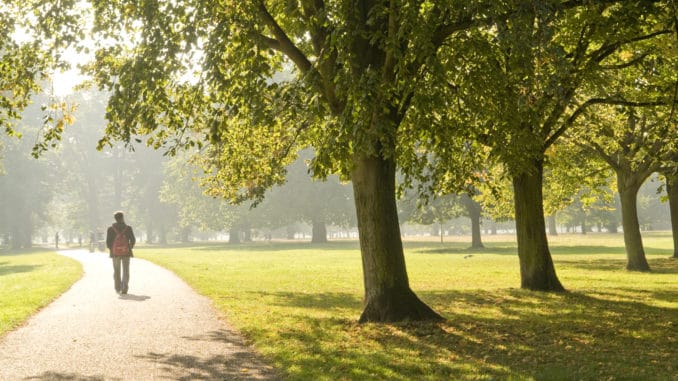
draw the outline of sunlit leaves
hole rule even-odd
[[[71,103],[61,100],[50,98],[48,103],[42,105],[41,109],[43,113],[42,120],[42,127],[37,138],[32,150],[32,156],[37,158],[50,148],[55,148],[61,140],[64,132],[64,129],[75,122],[74,114],[77,107],[74,103]]]

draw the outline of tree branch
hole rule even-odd
[[[669,104],[669,102],[658,100],[643,102],[628,101],[621,98],[591,98],[578,107],[566,121],[561,126],[558,130],[546,140],[544,147],[548,147],[554,143],[576,120],[577,118],[591,106],[599,104],[614,105],[632,107],[649,107],[664,106]]]
[[[560,5],[564,8],[572,8],[586,5],[590,5],[592,2],[589,0],[569,0],[567,1],[563,1]],[[593,3],[595,5],[610,5],[618,3],[622,3],[626,0],[598,0]],[[657,1],[651,1],[654,2],[659,2]]]
[[[664,29],[664,30],[657,31],[649,34],[615,42],[604,46],[593,52],[590,56],[591,58],[589,62],[594,63],[599,63],[601,62],[615,52],[621,47],[625,45],[630,43],[643,41],[651,39],[661,35],[672,33],[672,31]]]
[[[588,141],[584,143],[577,143],[583,150],[591,152],[597,154],[611,167],[616,171],[620,170],[621,168],[618,162],[610,155],[608,155],[604,148],[594,141]]]
[[[264,36],[264,41],[272,49],[280,51],[293,61],[300,71],[305,74],[312,70],[312,65],[310,61],[306,56],[291,40],[269,12],[262,0],[258,2],[259,13],[265,25],[269,27],[275,39],[268,38]]]
[[[327,30],[323,25],[327,25],[328,21],[326,15],[321,15],[321,11],[325,9],[325,4],[323,0],[303,0],[301,3],[302,13],[304,17],[309,25],[310,37],[316,56],[320,56],[321,55],[326,42],[327,37],[329,34]]]
[[[648,53],[643,53],[638,56],[630,60],[630,61],[619,64],[611,65],[600,65],[600,68],[604,70],[617,70],[621,69],[635,65],[641,61],[650,54]]]

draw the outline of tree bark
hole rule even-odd
[[[471,221],[471,233],[472,239],[471,248],[476,249],[484,248],[481,237],[481,231],[480,226],[482,206],[470,197],[464,195],[463,201],[468,213],[468,215]]]
[[[312,238],[311,243],[328,243],[327,236],[326,222],[323,219],[313,219],[312,224]]]
[[[666,184],[669,203],[670,215],[674,248],[673,258],[678,258],[678,177],[671,177],[668,175],[666,175],[667,180]]]
[[[441,319],[443,318],[421,301],[410,288],[406,269],[395,200],[395,164],[393,160],[376,157],[359,157],[354,160],[352,179],[355,200],[363,267],[365,294],[365,305],[359,322],[387,322]]]
[[[627,270],[638,271],[649,271],[650,267],[647,261],[643,246],[642,237],[639,224],[637,208],[637,194],[644,180],[643,176],[638,176],[619,170],[617,172],[617,183],[621,204],[622,224],[625,246],[627,257]]]
[[[543,206],[543,161],[535,161],[531,169],[513,177],[516,228],[521,277],[521,287],[526,289],[544,291],[565,291],[557,277],[548,245],[546,234]]]

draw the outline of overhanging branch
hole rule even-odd
[[[626,62],[618,64],[612,65],[600,65],[600,68],[604,70],[617,70],[626,68],[637,64],[643,60],[643,59],[649,55],[649,53],[644,53]]]
[[[604,45],[595,51],[590,55],[591,59],[590,62],[599,63],[614,53],[623,46],[631,43],[649,40],[658,36],[666,34],[672,33],[672,31],[667,29],[663,29],[649,34],[627,39]]]
[[[633,101],[629,101],[622,98],[591,98],[578,107],[566,121],[561,126],[558,130],[546,140],[544,147],[549,147],[575,122],[577,118],[591,106],[600,104],[633,107],[647,107],[666,106],[675,102],[676,101],[669,102],[662,100],[656,100],[641,102]]]
[[[258,2],[259,13],[265,25],[269,27],[274,38],[269,38],[262,35],[264,41],[272,49],[280,51],[293,61],[302,73],[307,73],[312,69],[312,65],[310,61],[306,56],[291,40],[270,13],[263,2],[262,0]]]

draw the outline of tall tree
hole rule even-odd
[[[188,153],[183,153],[171,159],[164,168],[164,180],[159,192],[160,202],[173,208],[165,208],[167,223],[163,224],[159,232],[160,243],[167,243],[167,233],[172,231],[178,235],[181,241],[187,241],[190,233],[195,229],[203,231],[214,231],[231,230],[231,240],[239,238],[238,221],[245,208],[229,206],[226,201],[205,195],[199,185],[199,181],[203,174],[193,161]]]
[[[314,175],[323,177],[334,172],[352,180],[360,235],[365,291],[365,306],[360,322],[432,319],[441,318],[410,290],[401,241],[395,203],[395,174],[400,144],[414,144],[412,139],[401,136],[399,128],[410,107],[422,75],[435,76],[436,52],[451,34],[478,22],[483,5],[461,6],[462,2],[374,1],[302,1],[298,2],[256,1],[209,4],[203,2],[159,3],[147,7],[135,1],[94,1],[96,29],[107,41],[97,52],[96,79],[114,91],[110,104],[108,137],[128,139],[133,135],[149,133],[153,143],[176,139],[179,145],[209,143],[214,165],[207,172],[215,176],[206,183],[214,194],[234,199],[260,196],[269,185],[282,181],[284,169],[298,149],[312,144],[318,154],[313,164]],[[275,74],[287,70],[292,71],[294,80],[271,81]],[[196,86],[180,80],[195,72]]]
[[[331,176],[324,180],[315,180],[310,176],[308,164],[313,157],[312,151],[299,152],[297,160],[286,168],[287,174],[285,184],[273,188],[266,196],[266,200],[254,210],[262,210],[260,217],[269,220],[286,220],[286,224],[302,221],[310,224],[312,228],[312,243],[327,243],[327,224],[346,226],[355,224],[355,212],[353,204],[353,196],[349,185],[341,183],[336,176]]]
[[[639,116],[635,112],[627,110],[624,116],[611,116],[605,121],[600,118],[590,117],[590,120],[597,120],[599,127],[595,136],[587,136],[591,140],[579,142],[607,162],[616,174],[617,189],[621,200],[622,223],[627,259],[627,269],[639,271],[650,271],[649,265],[646,258],[641,236],[637,205],[638,192],[647,178],[661,168],[665,136],[664,132],[658,134],[657,130],[666,131],[666,127],[663,123],[659,124],[654,120]],[[599,110],[597,115],[605,115],[604,111]]]
[[[32,142],[26,139],[19,140],[10,138],[3,135],[3,147],[4,172],[0,177],[0,229],[8,237],[11,248],[28,248],[32,246],[34,236],[38,229],[47,225],[48,207],[53,195],[53,186],[57,172],[53,160],[44,157],[37,161],[30,156]],[[15,125],[16,130],[25,133],[35,133],[36,128],[23,125]],[[34,118],[23,116],[29,120]],[[35,121],[39,123],[39,116]]]
[[[676,176],[674,171],[668,171],[663,175],[665,176],[667,197],[669,202],[671,226],[672,226],[672,233],[674,248],[673,258],[678,258],[678,176]]]
[[[595,93],[591,92],[593,83],[604,83],[606,73],[623,69],[647,57],[644,42],[670,33],[670,10],[667,2],[642,2],[631,4],[620,2],[602,2],[521,1],[516,4],[504,4],[507,16],[497,20],[493,28],[478,30],[463,37],[463,49],[457,44],[450,53],[449,67],[450,77],[449,96],[460,98],[456,105],[458,118],[473,125],[478,140],[491,148],[492,156],[503,163],[512,180],[522,287],[535,290],[560,291],[563,287],[556,275],[546,237],[543,204],[543,173],[546,152],[572,124],[583,111],[593,103],[611,101],[614,94],[605,93],[605,86],[597,87]],[[637,48],[639,54],[622,54],[632,50],[629,46]]]

